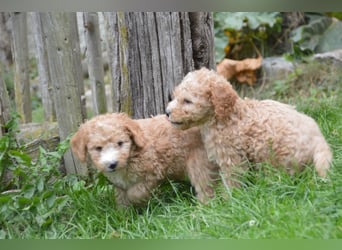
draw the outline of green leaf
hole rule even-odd
[[[262,26],[266,26],[273,27],[279,20],[278,18],[279,12],[222,12],[215,15],[215,23],[220,25],[224,29],[240,30],[247,25],[250,29],[254,30]]]
[[[0,239],[5,239],[7,234],[6,231],[5,231],[2,229],[0,229]]]
[[[7,152],[7,151],[9,147],[9,141],[10,141],[8,136],[5,135],[0,138],[0,162],[1,162]]]
[[[85,187],[85,183],[86,185],[85,181],[81,180],[76,182],[72,185],[73,192],[74,191],[79,191],[84,189]]]
[[[215,45],[215,58],[216,62],[220,62],[225,56],[224,48],[226,47],[228,43],[228,40],[227,35],[226,37],[222,31],[220,34],[221,35],[215,35],[214,41]]]
[[[342,21],[338,21],[340,22],[333,22],[324,33],[320,38],[319,42],[316,48],[316,51],[321,53],[324,52],[337,50],[342,48],[342,42],[341,44],[342,38]]]
[[[56,195],[54,194],[53,194],[47,198],[46,201],[49,208],[53,207],[55,203],[56,199]]]
[[[41,227],[46,223],[46,219],[45,216],[37,215],[35,218],[36,221],[39,226]]]
[[[5,204],[9,202],[11,198],[8,196],[0,196],[0,205]]]
[[[6,123],[4,127],[10,132],[15,132],[17,130],[18,126],[18,120],[20,117],[20,115],[16,113],[12,113],[11,116],[12,118]]]
[[[19,197],[18,200],[18,204],[20,208],[24,209],[26,208],[22,208],[24,207],[29,208],[29,204],[30,206],[32,202],[31,201],[31,200],[25,197]]]
[[[38,179],[37,188],[38,192],[42,192],[44,188],[44,179],[45,178],[41,177]]]
[[[249,12],[248,19],[248,24],[251,29],[256,29],[260,27],[261,26],[267,26],[272,27],[279,21],[277,17],[279,14],[279,12]]]
[[[232,13],[228,14],[224,20],[224,24],[225,28],[230,29],[237,30],[241,30],[243,27],[245,23],[246,18],[246,14],[243,12],[230,12]]]
[[[28,155],[22,152],[15,150],[10,150],[9,149],[8,154],[11,158],[16,160],[16,161],[19,165],[23,165],[30,166],[31,164],[31,157]]]
[[[313,15],[309,15],[310,19],[310,22],[306,25],[301,26],[291,32],[291,40],[298,45],[301,50],[303,51],[308,50],[315,51],[323,34],[331,24],[332,23],[331,19],[325,16]]]
[[[53,193],[52,191],[47,191],[42,194],[42,199],[46,199],[54,194]]]
[[[53,221],[52,218],[49,217],[45,219],[44,223],[40,225],[40,226],[44,228],[52,224]]]
[[[35,192],[35,187],[31,184],[29,185],[27,185],[24,189],[24,197],[30,199],[32,198]]]
[[[57,209],[58,212],[62,211],[67,204],[69,200],[67,196],[63,197],[60,197],[56,199]]]

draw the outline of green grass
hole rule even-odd
[[[288,85],[277,92],[271,86],[261,92],[262,97],[276,99],[296,105],[298,109],[314,118],[318,123],[334,152],[334,158],[329,180],[321,180],[310,165],[303,173],[292,176],[263,164],[261,169],[247,174],[240,178],[244,184],[240,189],[226,190],[221,186],[217,186],[217,196],[206,205],[199,204],[194,198],[191,187],[186,183],[167,183],[159,188],[145,207],[120,210],[115,209],[114,191],[102,175],[89,180],[80,180],[72,176],[63,176],[56,170],[60,157],[67,146],[67,142],[62,143],[61,148],[56,152],[42,152],[40,160],[36,163],[29,163],[18,154],[8,154],[18,162],[21,162],[20,171],[14,165],[16,181],[12,186],[21,190],[9,194],[4,193],[0,194],[0,238],[60,238],[64,239],[71,238],[114,238],[131,239],[135,238],[154,239],[206,238],[243,239],[331,239],[342,238],[342,89],[341,73],[321,76],[315,84],[310,81],[312,76],[305,76],[313,70],[309,68],[298,76],[282,83]],[[258,94],[258,85],[252,90],[246,89]]]

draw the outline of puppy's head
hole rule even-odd
[[[126,115],[121,113],[119,114],[113,114],[99,115],[81,125],[79,129],[71,139],[71,148],[74,154],[83,162],[86,162],[87,153],[96,167],[99,171],[112,172],[123,168],[127,166],[127,162],[131,156],[143,148],[146,142],[141,129],[137,123]]]
[[[229,82],[228,82],[221,76],[216,73],[205,68],[188,73],[180,84],[175,89],[174,94],[174,98],[168,105],[166,111],[170,121],[174,126],[182,129],[186,129],[194,126],[198,126],[202,125],[214,117],[217,119],[223,119],[229,115],[238,97]]]

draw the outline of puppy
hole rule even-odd
[[[199,129],[195,128],[184,131],[173,128],[165,115],[162,115],[147,119],[133,120],[123,113],[115,113],[96,116],[82,125],[71,139],[71,146],[73,153],[84,163],[88,153],[96,168],[103,173],[114,184],[117,204],[122,207],[133,205],[143,205],[149,200],[152,192],[158,185],[167,180],[184,180],[188,178],[195,189],[199,201],[204,203],[215,194],[212,185],[215,180],[218,169],[214,164],[209,163],[207,155],[200,136]]]
[[[175,88],[174,99],[168,105],[166,111],[170,121],[174,127],[185,129],[196,126],[200,127],[202,138],[210,161],[217,163],[228,185],[234,185],[233,174],[248,168],[246,162],[269,162],[275,166],[283,166],[290,173],[294,173],[297,169],[301,169],[313,161],[318,175],[322,177],[326,177],[332,158],[332,153],[317,124],[312,118],[298,112],[291,106],[270,100],[261,101],[248,99],[241,99],[227,80],[215,72],[203,68],[186,75],[182,82]]]

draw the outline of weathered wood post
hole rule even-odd
[[[12,37],[13,41],[12,46],[12,52],[14,57],[15,67],[15,96],[16,110],[21,117],[21,121],[24,123],[28,123],[32,121],[31,95],[30,94],[29,69],[27,30],[27,16],[25,12],[15,12],[11,13],[12,33]]]
[[[100,34],[98,14],[95,12],[87,12],[83,14],[84,19],[84,23],[86,34],[85,34],[87,49],[86,53],[87,57],[89,77],[91,85],[92,95],[92,99],[94,115],[97,115],[102,113],[106,113],[107,109],[106,95],[105,91],[104,78],[104,73],[102,55]]]
[[[43,31],[43,27],[41,22],[40,13],[38,12],[32,12],[32,25],[35,44],[36,44],[37,60],[39,76],[40,86],[42,101],[44,112],[44,117],[45,121],[51,122],[56,120],[56,114],[53,99],[52,86],[49,67],[48,62],[46,47]]]
[[[215,47],[214,42],[214,32],[213,17],[210,12],[191,12],[189,13],[192,44],[194,65],[195,69],[199,69],[202,67],[206,67],[212,69],[216,68],[214,57],[215,53],[214,51]]]
[[[112,80],[112,86],[113,112],[125,112],[132,115],[132,98],[131,89],[128,72],[128,43],[127,30],[124,13],[106,12],[108,13],[104,13],[106,20],[106,33],[107,47],[111,74]],[[119,31],[120,27],[123,30]]]
[[[81,63],[79,39],[77,25],[76,13],[64,12],[62,13],[54,12],[52,13],[40,13],[41,17],[46,45],[52,84],[58,125],[59,125],[59,133],[61,140],[66,139],[69,135],[77,130],[80,123],[82,123],[85,116],[84,108],[81,101],[81,97],[84,91]],[[81,175],[88,175],[87,167],[81,164],[73,155],[69,149],[64,156],[64,160],[67,173],[73,173]]]
[[[112,76],[113,110],[127,112],[137,119],[163,113],[174,88],[181,80],[186,73],[200,67],[214,68],[213,18],[212,14],[204,12],[193,13],[181,12],[145,12],[119,13],[105,13],[105,19],[107,26],[107,33],[108,54],[110,61],[110,67]]]
[[[0,35],[1,33],[0,40],[0,62],[5,64],[5,69],[8,69],[9,67],[13,62],[11,47],[11,28],[8,24],[10,21],[10,13],[8,12],[0,12]]]
[[[8,94],[5,83],[4,82],[2,79],[1,74],[2,76],[2,70],[0,66],[0,137],[4,134],[3,125],[5,125],[10,119],[10,103]]]

